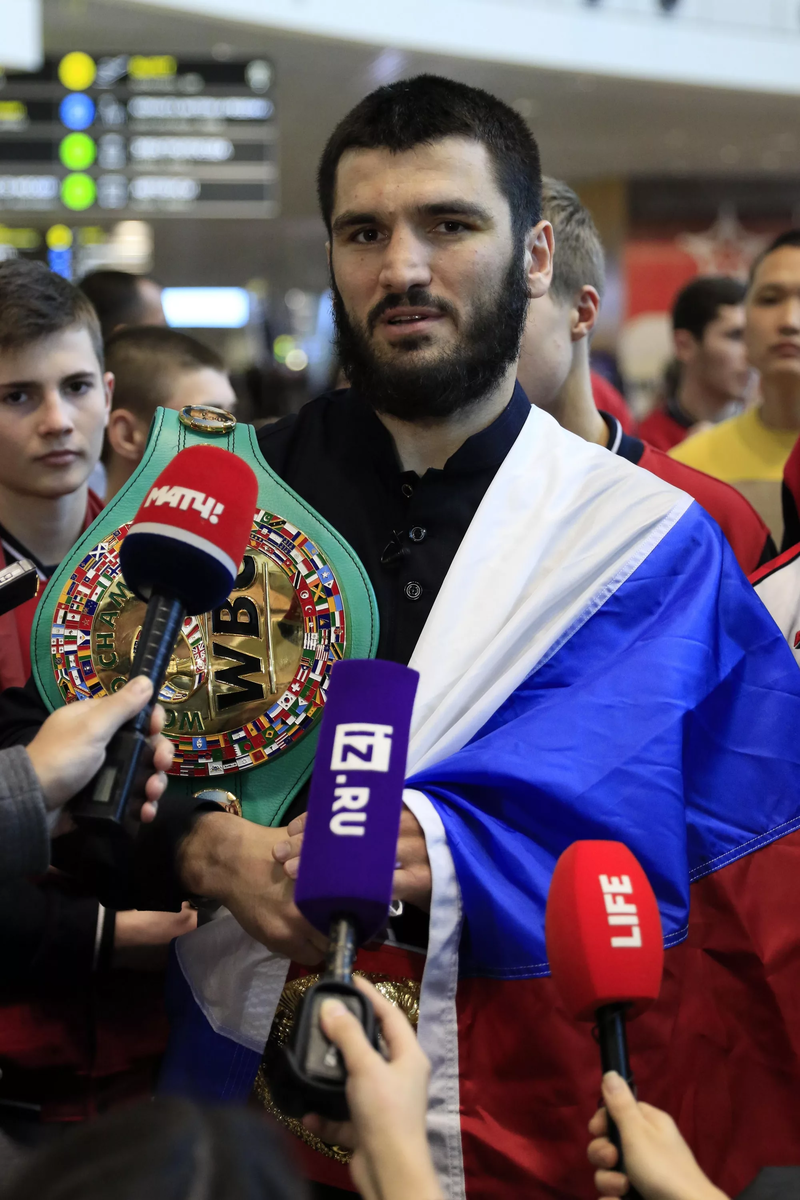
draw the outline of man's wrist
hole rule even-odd
[[[177,873],[183,886],[193,895],[208,897],[224,902],[226,893],[230,885],[237,859],[237,848],[240,842],[243,822],[241,818],[233,814],[220,811],[201,812],[179,845],[177,856]]]

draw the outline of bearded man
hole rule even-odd
[[[546,293],[552,272],[552,230],[540,213],[540,168],[535,140],[519,115],[486,92],[424,75],[384,87],[363,100],[336,128],[320,161],[319,197],[327,228],[339,352],[352,389],[325,395],[258,436],[262,454],[276,474],[348,541],[374,589],[380,621],[378,656],[412,664],[420,673],[393,892],[402,906],[381,945],[363,951],[358,965],[419,1011],[419,1037],[432,1062],[428,1133],[443,1187],[449,1197],[591,1196],[584,1130],[598,1099],[599,1063],[590,1031],[569,1022],[550,983],[544,943],[544,906],[555,860],[578,837],[623,840],[643,863],[658,897],[668,954],[662,999],[632,1027],[633,1063],[643,1097],[674,1113],[703,1166],[727,1191],[739,1190],[763,1162],[793,1161],[800,1150],[793,1112],[799,1079],[800,1035],[794,1004],[800,969],[786,949],[800,920],[797,891],[799,754],[791,733],[800,717],[800,678],[788,648],[746,582],[717,526],[684,492],[564,430],[526,398],[514,377],[528,302]],[[228,912],[180,941],[173,1040],[164,1085],[201,1097],[270,1099],[265,1046],[283,989],[322,960],[326,944],[292,903],[306,800],[301,790],[272,829],[223,811],[197,812],[187,834],[177,802],[164,814],[158,895],[175,906],[187,893],[219,899]],[[348,1188],[341,1152],[295,1128],[305,1139],[309,1178]]]

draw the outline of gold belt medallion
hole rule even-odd
[[[322,977],[317,973],[297,977],[286,984],[281,995],[263,1057],[255,1079],[252,1095],[271,1115],[309,1146],[326,1156],[346,1164],[352,1156],[352,1151],[343,1147],[329,1144],[306,1130],[301,1121],[285,1114],[274,1101],[269,1080],[274,1071],[276,1058],[288,1041],[302,1000],[309,988]],[[419,1016],[420,984],[417,980],[389,978],[385,975],[355,970],[354,975],[360,975],[373,983],[377,990],[405,1014],[412,1026],[416,1031]]]
[[[331,668],[344,654],[347,633],[344,603],[334,572],[311,539],[280,517],[259,509],[234,588],[226,604],[211,613],[185,619],[159,698],[167,713],[164,732],[176,746],[171,774],[191,777],[219,775],[259,765],[292,746],[311,728],[324,703]],[[51,661],[58,687],[66,702],[112,693],[128,680],[146,608],[126,587],[119,566],[119,548],[130,522],[110,533],[83,558],[65,583],[56,606],[51,635]]]

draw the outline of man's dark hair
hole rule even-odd
[[[82,327],[88,332],[101,370],[103,369],[103,342],[99,322],[94,308],[82,292],[63,277],[51,271],[44,263],[17,258],[0,262],[0,351],[16,350],[49,336],[73,327]]]
[[[218,353],[185,333],[159,326],[133,326],[119,330],[109,339],[105,346],[106,368],[116,376],[111,410],[125,408],[149,422],[159,405],[166,405],[176,374],[206,368],[225,373],[225,364]]]
[[[77,1126],[24,1161],[3,1193],[3,1200],[78,1200],[137,1200],[145,1195],[150,1200],[281,1200],[303,1200],[308,1194],[273,1123],[251,1110],[233,1107],[203,1108],[185,1099],[161,1098],[116,1110]]]
[[[758,268],[767,257],[774,252],[786,246],[800,249],[800,229],[794,228],[785,231],[775,237],[771,243],[757,256],[751,265],[748,282],[748,288],[752,286]]]
[[[97,270],[88,274],[79,282],[79,288],[90,300],[96,311],[102,328],[103,336],[106,340],[121,325],[136,325],[141,323],[145,313],[145,308],[138,282],[145,277],[117,270]]]
[[[545,176],[542,181],[542,216],[552,224],[554,233],[553,273],[550,292],[558,301],[570,302],[584,285],[591,285],[602,296],[605,284],[605,257],[602,243],[592,217],[575,192],[561,181]]]
[[[330,234],[337,167],[342,155],[349,149],[384,149],[399,153],[452,136],[468,138],[484,145],[493,163],[496,181],[509,203],[513,229],[518,239],[540,220],[541,174],[538,146],[525,121],[515,110],[485,91],[435,75],[422,75],[385,86],[369,94],[341,121],[330,136],[320,161],[317,180],[319,204]]]
[[[742,305],[746,292],[746,287],[741,281],[725,276],[708,276],[694,279],[679,292],[674,302],[672,310],[672,330],[688,330],[697,340],[701,341],[707,327],[717,316],[721,307]]]

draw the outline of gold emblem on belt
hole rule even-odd
[[[308,731],[323,706],[331,665],[344,655],[347,630],[343,597],[335,575],[314,542],[280,517],[259,509],[234,588],[226,603],[211,613],[185,619],[159,698],[166,710],[165,732],[177,748],[171,774],[198,776],[220,775],[258,765],[291,746]],[[51,635],[51,660],[59,689],[67,702],[116,691],[128,679],[146,608],[126,587],[119,568],[119,547],[128,525],[111,532],[83,558],[66,582],[57,603]]]

